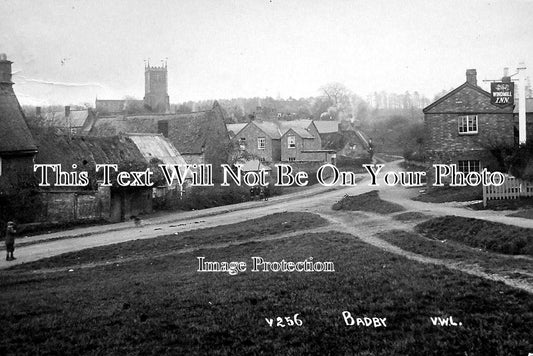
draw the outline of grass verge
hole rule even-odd
[[[406,213],[401,213],[394,216],[393,217],[394,220],[403,221],[422,220],[430,218],[431,216],[425,214],[420,212],[404,212]]]
[[[382,200],[379,196],[378,191],[374,190],[357,196],[352,196],[346,195],[338,202],[331,206],[333,210],[365,211],[369,212],[373,212],[381,214],[388,214],[406,210],[400,205]]]
[[[442,217],[437,217],[417,225],[416,230],[421,233],[431,238],[442,240],[452,240],[460,242],[473,247],[483,248],[487,250],[505,254],[518,255],[528,255],[533,256],[533,229],[519,227],[477,219],[454,216],[446,216]]]
[[[146,257],[186,248],[194,248],[202,245],[229,242],[249,239],[254,237],[280,234],[327,225],[327,221],[316,214],[301,212],[285,212],[270,215],[240,223],[184,232],[174,235],[161,236],[153,239],[134,240],[122,243],[88,249],[64,254],[20,265],[13,266],[10,270],[33,270],[66,267],[111,260],[113,261],[135,257]]]
[[[294,238],[199,251],[195,253],[143,259],[136,262],[65,273],[34,275],[0,274],[1,301],[3,306],[0,310],[1,354],[150,354],[225,355],[229,354],[384,355],[521,355],[530,351],[533,323],[533,299],[527,293],[438,266],[420,264],[377,249],[349,235],[336,232],[307,234]],[[248,271],[232,276],[227,273],[197,273],[197,256],[205,256],[208,261],[250,261],[250,256],[260,256],[269,261],[300,261],[311,256],[317,261],[332,261],[335,265],[335,273],[256,273]],[[347,326],[342,318],[342,311],[348,311],[355,317],[386,317],[387,328]],[[300,327],[270,327],[264,318],[291,317],[297,313],[304,324]],[[463,326],[435,327],[429,318],[451,316]],[[244,232],[250,225],[241,225]]]
[[[458,202],[481,200],[483,199],[482,187],[472,187],[468,186],[464,187],[456,187],[445,186],[441,187],[432,187],[425,192],[414,198],[412,200],[431,203]]]
[[[529,272],[533,271],[533,259],[523,258],[516,258],[512,256],[499,255],[494,253],[471,247],[449,240],[437,240],[428,238],[416,233],[398,230],[384,232],[379,234],[380,238],[407,251],[413,252],[428,257],[466,263],[479,266],[485,272],[490,274],[494,273],[498,273],[521,279],[533,284],[533,275]]]

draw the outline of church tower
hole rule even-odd
[[[150,66],[149,62],[146,63],[145,68],[145,88],[144,105],[149,107],[153,112],[160,113],[166,113],[170,112],[170,108],[168,92],[167,69],[167,64],[165,60],[160,67],[154,66]]]

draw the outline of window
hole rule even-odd
[[[258,149],[265,149],[266,139],[263,137],[259,137],[258,140]]]
[[[169,126],[168,121],[158,121],[158,133],[163,134],[164,137],[168,137],[168,130]]]
[[[2,159],[0,156],[0,177],[2,174]]]
[[[239,146],[241,150],[245,150],[246,148],[246,138],[242,137],[241,137],[239,142]]]
[[[266,158],[265,157],[261,157],[260,160],[260,162],[266,162]]]
[[[289,136],[288,137],[288,148],[294,148],[296,147],[296,143],[295,136],[291,135]]]
[[[459,160],[458,163],[458,170],[465,173],[474,172],[479,172],[480,170],[480,161],[478,160]]]
[[[296,159],[295,157],[289,157],[288,160],[289,162],[293,162],[297,160]]]
[[[459,134],[468,134],[477,133],[478,131],[478,116],[476,115],[466,115],[464,116],[460,116],[458,122]]]

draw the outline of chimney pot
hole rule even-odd
[[[65,106],[65,117],[66,117],[70,116],[70,106]]]
[[[39,106],[37,107],[36,108],[36,116],[41,116],[41,107]]]
[[[467,69],[466,72],[466,81],[471,84],[475,86],[477,86],[477,73],[476,69]]]
[[[6,54],[2,53],[0,55],[0,83],[11,84],[13,84],[11,80],[12,76],[11,66],[12,62],[8,60]]]

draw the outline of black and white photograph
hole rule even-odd
[[[338,355],[533,356],[533,24],[533,0],[0,0],[0,355]]]

